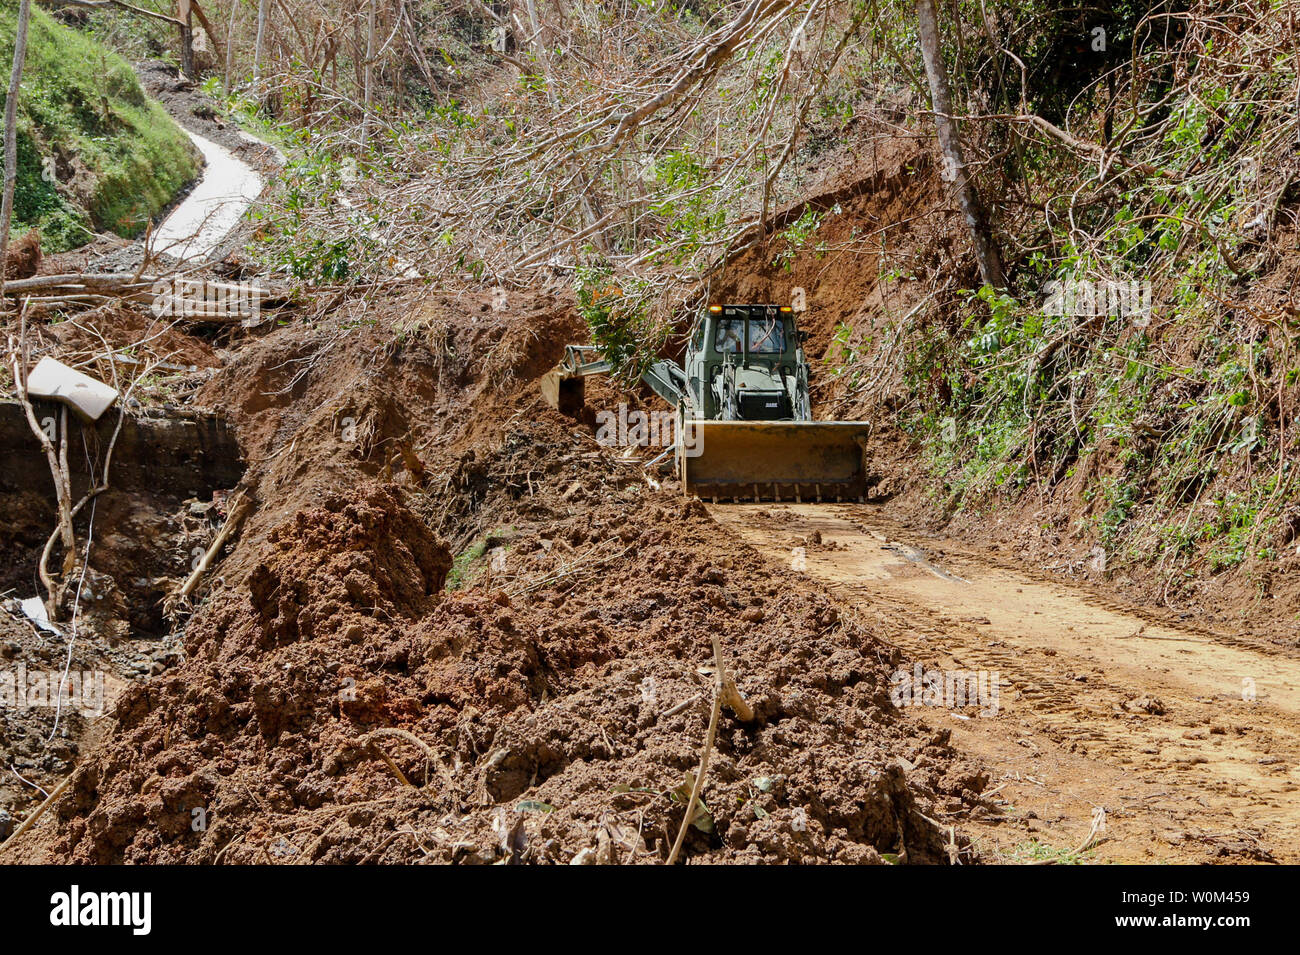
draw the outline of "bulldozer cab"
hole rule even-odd
[[[790,307],[765,304],[727,304],[710,306],[693,330],[687,350],[685,363],[689,391],[698,417],[711,420],[738,417],[766,420],[792,420],[796,409],[789,398],[786,382],[792,381],[803,362],[799,333]],[[718,379],[725,374],[733,376],[738,383],[737,393],[744,396],[747,407],[728,410],[719,394]]]
[[[683,367],[663,358],[644,371],[641,380],[664,400],[676,406],[674,453],[676,471],[685,493],[715,500],[862,499],[866,487],[865,444],[870,425],[857,421],[816,421],[812,418],[807,364],[792,307],[766,304],[710,305],[691,331]],[[550,405],[566,411],[581,406],[584,377],[610,372],[610,361],[597,357],[591,345],[570,345],[562,361],[541,379],[541,391]]]

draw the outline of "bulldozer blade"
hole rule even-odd
[[[858,501],[864,494],[867,481],[862,449],[871,426],[863,422],[697,421],[688,425],[687,437],[679,454],[679,470],[685,493],[707,499],[784,500],[820,499],[824,494]]]

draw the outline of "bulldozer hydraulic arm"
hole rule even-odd
[[[585,393],[584,380],[591,375],[608,374],[613,370],[612,363],[603,359],[588,361],[584,360],[585,355],[597,353],[593,345],[569,345],[561,362],[541,379],[541,390],[547,403],[558,410],[570,414],[576,413],[583,405]],[[674,407],[682,400],[686,385],[685,371],[669,360],[659,360],[652,364],[641,376],[642,381],[653,391]]]

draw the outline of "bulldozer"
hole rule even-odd
[[[687,342],[683,366],[666,359],[655,361],[641,375],[641,381],[676,410],[670,450],[684,494],[714,500],[862,500],[866,489],[864,449],[870,426],[867,422],[813,420],[810,404],[809,367],[803,348],[807,334],[799,329],[791,306],[764,304],[711,304],[695,322]],[[550,406],[572,415],[583,407],[586,377],[613,372],[613,362],[599,356],[594,346],[569,345],[562,361],[542,378],[541,391]]]

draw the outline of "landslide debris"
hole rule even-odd
[[[75,770],[71,790],[17,852],[29,861],[122,862],[660,862],[675,836],[707,726],[712,681],[711,636],[719,635],[756,719],[745,725],[724,714],[703,797],[683,855],[690,862],[945,862],[947,834],[930,821],[977,798],[979,773],[952,749],[946,732],[890,705],[888,677],[900,660],[862,618],[837,606],[818,588],[720,532],[701,507],[647,480],[637,458],[596,445],[588,425],[549,411],[537,395],[535,381],[578,331],[567,302],[538,294],[502,316],[463,302],[389,302],[407,321],[399,342],[382,339],[379,324],[287,328],[248,344],[203,387],[205,400],[228,415],[250,464],[246,482],[258,505],[184,633],[184,659],[161,675],[123,691],[105,739]],[[589,391],[589,401],[627,400],[602,384]]]

